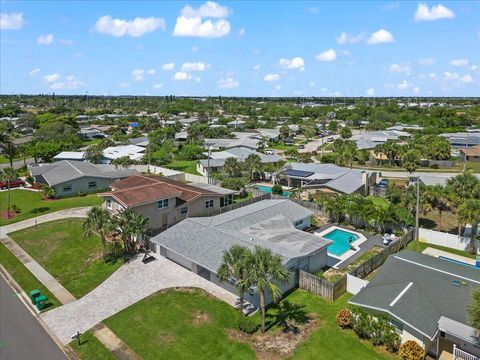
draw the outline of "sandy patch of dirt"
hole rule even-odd
[[[208,314],[198,310],[193,313],[193,317],[192,324],[195,326],[199,326],[211,322],[211,319],[209,314]]]

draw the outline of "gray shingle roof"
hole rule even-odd
[[[210,167],[219,167],[224,165],[226,159],[232,157],[236,158],[241,162],[245,161],[245,160],[249,155],[254,154],[259,156],[262,163],[273,163],[278,162],[283,160],[282,156],[274,155],[267,155],[247,148],[241,147],[236,147],[223,151],[210,153]],[[204,166],[208,166],[208,159],[203,159],[199,162]]]
[[[189,218],[154,237],[151,241],[167,248],[214,272],[216,272],[221,263],[224,251],[229,250],[232,245],[241,245],[253,250],[256,245],[269,249],[283,258],[284,264],[293,258],[305,256],[328,246],[332,242],[318,236],[295,229],[293,223],[298,220],[303,219],[312,215],[311,211],[289,200],[264,200],[220,215],[209,217]]]
[[[438,328],[438,321],[443,316],[467,325],[467,307],[470,302],[473,289],[480,287],[480,270],[461,265],[445,260],[407,250],[389,257],[373,280],[356,295],[351,298],[349,302],[356,305],[386,312],[419,331],[430,338],[434,336]],[[463,283],[459,286],[454,285],[454,280]]]
[[[51,187],[62,183],[84,177],[92,177],[114,179],[124,178],[139,173],[133,169],[128,169],[118,170],[113,166],[102,164],[93,164],[88,162],[64,160],[49,164],[42,164],[38,165],[34,164],[28,166],[32,176],[40,176],[40,174]]]

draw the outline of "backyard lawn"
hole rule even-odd
[[[183,161],[179,160],[175,160],[164,166],[166,167],[175,170],[196,175],[200,175],[197,171],[197,162],[196,160],[192,160],[188,161],[188,160]]]
[[[234,308],[223,302],[205,294],[200,290],[191,290],[180,291],[171,290],[155,294],[135,304],[103,322],[144,360],[159,359],[254,359],[254,352],[246,345],[229,339],[226,330],[234,328],[236,324],[237,312]]]
[[[37,192],[19,189],[10,190],[11,196],[11,205],[15,204],[20,211],[21,212],[11,219],[0,219],[0,226],[28,219],[34,217],[64,209],[97,205],[102,204],[102,199],[95,194],[91,194],[81,197],[76,197],[48,200],[44,200],[41,193]],[[3,212],[7,210],[7,191],[2,191],[0,194],[0,212]]]
[[[414,251],[421,253],[422,252],[427,248],[429,247],[447,252],[461,256],[467,257],[469,258],[476,259],[476,255],[472,255],[470,254],[466,251],[458,250],[447,247],[440,246],[422,242],[420,241],[413,241],[408,244],[407,248]]]
[[[83,219],[77,218],[73,219],[66,219],[44,223],[30,228],[11,233],[10,237],[37,261],[69,291],[78,299],[96,287],[121,266],[122,260],[111,261],[106,264],[102,258],[101,241],[97,235],[82,239],[82,227]]]
[[[15,280],[27,295],[31,290],[36,289],[40,290],[41,294],[46,295],[48,299],[45,310],[49,310],[60,305],[60,303],[45,287],[5,246],[0,242],[0,263]]]

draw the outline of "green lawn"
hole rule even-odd
[[[36,279],[32,273],[7,249],[4,245],[0,243],[0,262],[2,265],[15,280],[18,284],[27,294],[34,289],[39,289],[41,293],[48,297],[47,306],[44,310],[49,310],[60,305],[60,303],[45,287],[40,281]]]
[[[97,205],[101,204],[103,200],[95,194],[91,194],[81,197],[75,197],[50,200],[43,200],[42,193],[19,189],[10,190],[11,196],[11,205],[15,204],[19,208],[21,212],[14,218],[6,220],[0,220],[0,226],[28,219],[34,217],[64,209]],[[7,208],[7,191],[0,192],[0,211],[5,211]]]
[[[197,171],[197,161],[195,160],[189,160],[191,161],[183,160],[175,160],[164,166],[168,168],[179,171],[196,175],[200,175]]]
[[[274,143],[276,144],[272,144],[268,147],[271,149],[281,150],[283,151],[292,150],[290,149],[298,150],[298,145],[286,145],[282,143]]]
[[[101,242],[97,234],[82,240],[82,227],[83,219],[76,218],[53,221],[12,233],[9,235],[68,290],[76,297],[79,298],[91,291],[122,265],[121,260],[105,263],[101,256]]]
[[[10,162],[9,158],[3,155],[0,155],[0,164],[5,164]],[[15,158],[14,157],[13,162],[18,161],[23,159],[21,158]]]
[[[144,360],[156,359],[255,359],[254,353],[248,345],[231,340],[226,333],[226,329],[234,328],[236,324],[237,312],[233,307],[198,290],[184,291],[169,290],[155,294],[133,305],[103,322]]]
[[[370,198],[376,207],[377,206],[387,209],[389,205],[389,201],[386,199],[381,197],[375,196],[368,196],[369,200]]]
[[[429,247],[447,252],[457,255],[467,257],[472,259],[476,259],[476,255],[472,255],[465,251],[459,250],[454,249],[437,245],[435,245],[419,241],[413,241],[408,244],[407,248],[409,249],[420,253],[424,251],[425,249]]]
[[[305,305],[307,313],[316,313],[320,325],[319,329],[315,331],[302,343],[297,348],[291,359],[309,359],[328,360],[335,359],[350,360],[398,359],[397,356],[381,353],[374,348],[370,343],[361,341],[352,330],[341,330],[336,323],[336,314],[343,308],[348,306],[347,302],[351,295],[345,294],[334,302],[330,302],[319,297],[306,292],[302,290],[297,290],[290,294],[286,299],[291,302]]]
[[[106,349],[102,343],[89,331],[81,335],[81,342],[80,346],[76,340],[70,343],[71,348],[79,355],[82,360],[87,360],[91,359],[100,360],[115,360],[116,358],[110,351]]]

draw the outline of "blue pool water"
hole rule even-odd
[[[263,192],[270,193],[272,193],[272,188],[267,186],[260,185],[256,185],[255,188]],[[288,197],[290,193],[288,191],[284,191],[283,194],[284,197]]]
[[[448,261],[464,266],[470,267],[475,269],[480,270],[480,268],[475,266],[475,265],[470,264],[453,259],[447,257],[441,256],[439,256],[439,258],[444,260]]]
[[[353,233],[347,231],[342,229],[336,229],[324,235],[322,235],[323,237],[333,241],[333,243],[327,247],[327,251],[333,255],[340,256],[346,252],[350,249],[350,244],[355,242],[359,237]]]

